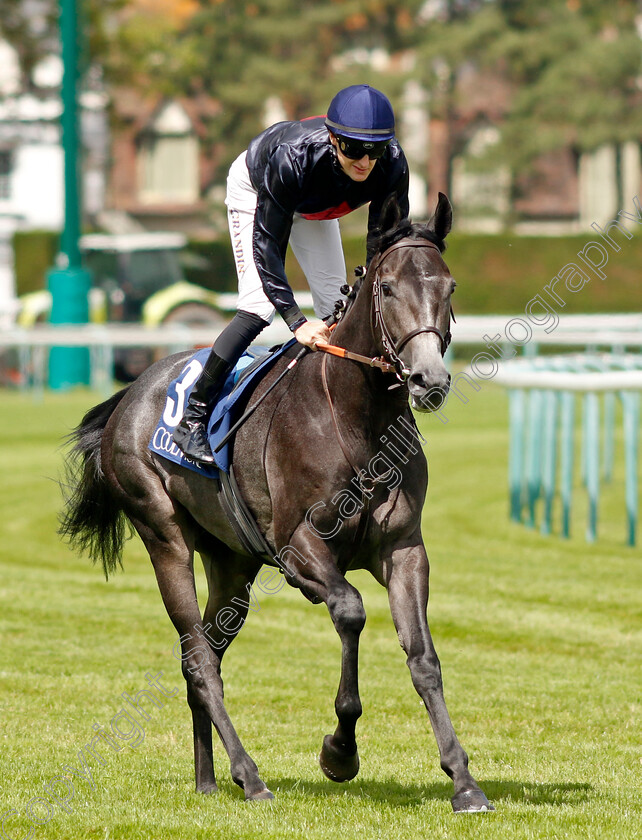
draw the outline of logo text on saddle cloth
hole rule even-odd
[[[216,405],[211,413],[208,425],[208,437],[216,461],[215,465],[200,464],[186,457],[173,441],[173,433],[182,417],[192,389],[201,373],[210,351],[207,347],[197,352],[186,364],[177,378],[170,383],[162,415],[149,443],[149,449],[164,458],[208,477],[216,478],[220,469],[229,472],[229,448],[226,444],[218,453],[213,451],[237,419],[239,408],[245,403],[240,400],[250,385],[259,379],[266,371],[296,340],[294,339],[275,352],[264,351],[265,359],[236,386],[240,376],[244,369],[257,360],[256,354],[244,354],[226,380]]]
[[[173,433],[182,417],[192,388],[203,370],[203,363],[197,357],[193,357],[183,369],[179,377],[170,383],[162,416],[149,444],[149,449],[167,459],[196,471],[215,477],[218,473],[218,468],[212,465],[202,465],[195,462],[185,456],[173,441]]]

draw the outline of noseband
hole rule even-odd
[[[440,340],[441,355],[444,355],[451,341],[451,333],[449,327],[444,336],[436,326],[427,326],[418,328],[408,333],[395,343],[384,320],[381,304],[381,283],[380,268],[385,259],[394,251],[409,248],[430,248],[436,250],[441,256],[441,252],[437,245],[427,240],[413,240],[405,238],[392,245],[380,255],[373,267],[374,273],[371,320],[374,331],[378,326],[385,354],[398,370],[401,378],[406,379],[409,372],[398,355],[415,336],[425,333],[435,334]],[[451,307],[451,316],[454,318]]]

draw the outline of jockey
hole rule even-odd
[[[396,140],[393,108],[384,94],[366,84],[350,86],[336,93],[325,116],[277,123],[257,136],[232,165],[228,174],[226,204],[239,285],[237,312],[215,342],[201,374],[193,388],[182,419],[174,433],[174,441],[185,455],[203,464],[215,462],[207,438],[207,418],[229,371],[278,310],[299,343],[315,351],[317,342],[328,342],[330,333],[323,319],[331,315],[347,279],[338,219],[369,202],[367,261],[374,252],[373,234],[385,199],[395,193],[403,215],[408,216],[408,167],[403,151]],[[304,273],[312,294],[316,319],[308,321],[297,305],[284,270],[288,242]]]

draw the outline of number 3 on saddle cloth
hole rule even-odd
[[[210,351],[210,347],[200,350],[188,360],[178,377],[170,383],[163,412],[149,444],[150,450],[166,459],[211,478],[217,478],[220,470],[230,473],[230,441],[218,452],[213,451],[242,413],[255,386],[276,361],[297,343],[295,338],[280,347],[270,350],[263,348],[253,348],[244,354],[228,376],[210,416],[208,427],[209,443],[215,458],[215,465],[200,464],[186,457],[174,443],[172,437],[174,430],[181,419],[191,391],[203,368]]]

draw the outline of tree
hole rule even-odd
[[[457,106],[456,82],[465,68],[473,66],[507,80],[512,88],[511,102],[501,127],[502,141],[493,151],[493,162],[500,158],[519,170],[543,153],[566,146],[582,151],[594,149],[605,143],[616,143],[631,139],[638,140],[642,134],[641,87],[641,43],[635,20],[640,11],[640,3],[595,0],[489,0],[485,2],[459,3],[435,2],[435,14],[428,24],[425,41],[420,50],[422,75],[435,92],[434,111],[447,115]],[[456,4],[457,14],[449,13]]]
[[[33,88],[32,74],[35,67],[45,56],[55,50],[57,38],[57,9],[53,0],[15,0],[2,3],[2,14],[0,18],[0,37],[8,42],[17,53],[21,77],[21,89],[27,91]]]
[[[641,41],[635,25],[636,3],[613,3],[606,0],[560,0],[544,10],[531,2],[515,17],[514,0],[505,0],[501,4],[510,29],[496,45],[496,58],[506,62],[516,89],[508,121],[504,130],[504,149],[513,148],[516,162],[529,160],[540,153],[567,145],[582,151],[590,151],[602,145],[640,139],[642,132],[641,92],[642,70]]]
[[[211,123],[211,142],[218,146],[221,171],[264,126],[265,103],[271,98],[279,99],[289,119],[324,112],[332,95],[344,85],[366,81],[385,90],[395,102],[402,88],[402,74],[390,73],[385,58],[414,46],[419,33],[415,16],[425,0],[315,0],[101,0],[79,0],[85,16],[84,32],[93,67],[99,67],[103,81],[113,92],[122,86],[161,96],[206,96],[222,104],[220,116]],[[34,38],[32,59],[23,61],[24,75],[29,76],[36,56],[48,48],[56,51],[58,0],[16,0],[21,12],[13,27],[16,42],[22,40],[23,8],[33,2],[47,8],[50,36],[46,46]]]
[[[21,89],[26,92],[34,89],[33,71],[39,62],[47,56],[61,53],[59,22],[61,10],[60,0],[3,0],[0,21],[0,36],[12,46],[17,54],[21,76]],[[84,76],[90,67],[110,65],[116,29],[111,24],[127,4],[129,0],[101,0],[100,4],[85,0],[77,0],[77,10],[81,35],[80,44],[80,76]]]
[[[187,93],[205,91],[223,104],[222,118],[216,121],[214,140],[225,142],[228,158],[236,155],[263,126],[264,103],[271,97],[278,97],[289,119],[324,112],[331,97],[340,87],[367,79],[369,83],[378,84],[394,97],[398,91],[385,71],[377,71],[373,53],[377,49],[392,53],[411,45],[416,36],[414,15],[422,0],[410,0],[402,6],[393,0],[291,0],[201,0],[198,11],[190,18],[179,39],[178,49],[182,64],[173,78],[177,88]],[[339,64],[335,58],[342,55],[345,59]]]

